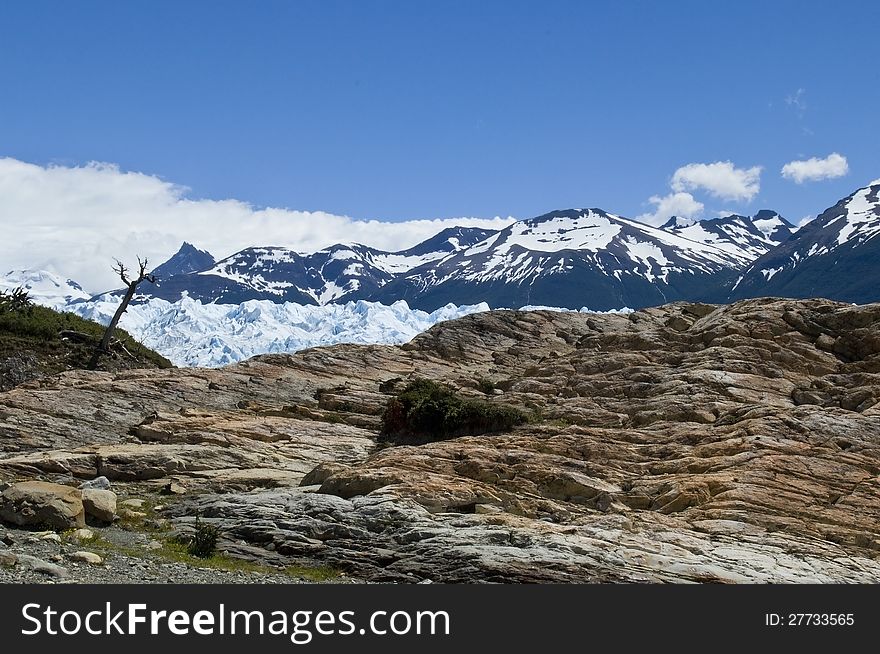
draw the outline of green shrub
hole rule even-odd
[[[487,395],[492,394],[496,388],[495,383],[490,380],[484,378],[477,381],[477,389]]]
[[[0,290],[0,313],[13,312],[30,312],[33,306],[28,293],[23,287],[18,287],[10,291]]]
[[[194,533],[188,544],[187,550],[190,555],[200,558],[209,558],[214,555],[220,534],[220,530],[216,526],[202,522],[197,514],[196,516]]]
[[[382,438],[394,442],[417,442],[441,440],[458,436],[473,435],[510,430],[513,426],[525,423],[527,419],[526,415],[515,407],[459,397],[450,387],[425,379],[417,379],[408,384],[400,393],[390,399],[382,416]]]

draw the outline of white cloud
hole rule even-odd
[[[396,222],[364,221],[322,212],[308,212],[277,208],[255,208],[239,200],[189,200],[185,188],[142,173],[126,172],[111,164],[96,163],[75,167],[34,165],[11,158],[0,158],[0,226],[4,230],[0,245],[0,274],[16,268],[45,268],[74,279],[92,293],[116,287],[120,283],[110,269],[115,256],[131,263],[136,255],[147,256],[155,266],[175,252],[184,239],[220,259],[248,246],[263,245],[285,246],[300,251],[312,251],[340,242],[356,242],[387,250],[400,250],[415,244],[452,225],[475,226],[499,229],[513,222],[514,218],[457,218]]]
[[[697,163],[691,163],[676,170],[672,178],[671,187],[674,191],[684,191],[703,190],[712,195],[721,199],[735,201],[749,201],[757,195],[760,189],[760,175],[763,167],[757,166],[746,169],[737,168],[731,161],[719,162],[709,164]]]
[[[703,213],[704,205],[693,197],[690,193],[682,192],[675,192],[662,197],[656,195],[649,197],[649,202],[655,206],[654,212],[640,215],[635,220],[651,225],[660,226],[673,216],[691,219],[696,219]]]
[[[805,98],[806,90],[803,88],[798,88],[795,92],[788,95],[785,100],[786,104],[796,110],[801,117],[807,111],[807,104]]]
[[[846,157],[837,153],[833,153],[822,159],[815,157],[805,160],[792,161],[784,165],[781,171],[782,176],[799,184],[809,181],[817,181],[841,177],[847,174],[849,170]]]

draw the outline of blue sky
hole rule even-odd
[[[880,2],[515,2],[410,1],[152,2],[32,2],[0,4],[0,156],[42,165],[78,166],[91,161],[107,162],[187,187],[190,198],[236,199],[253,204],[392,221],[422,218],[515,216],[522,219],[557,208],[597,206],[632,218],[655,209],[648,198],[670,195],[672,174],[683,165],[730,161],[738,171],[760,166],[759,191],[732,199],[712,195],[704,184],[681,187],[704,206],[703,218],[725,209],[747,212],[770,206],[795,221],[822,210],[880,174],[876,129],[880,92],[877,41]],[[779,174],[784,163],[841,153],[849,163],[847,175],[799,184]]]

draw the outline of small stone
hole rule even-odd
[[[85,489],[108,490],[111,486],[110,482],[106,476],[100,476],[92,480],[84,482],[79,485],[79,489]]]
[[[164,486],[162,490],[163,494],[172,494],[177,495],[187,493],[187,488],[177,482],[171,481]]]
[[[69,555],[70,560],[91,565],[99,565],[103,563],[102,557],[92,552],[84,551],[78,551]]]
[[[151,540],[145,545],[146,549],[151,550],[157,550],[162,548],[162,544],[159,542],[155,540]]]
[[[124,508],[119,511],[119,515],[121,518],[134,519],[138,519],[146,517],[146,513],[140,511],[136,511],[128,508]]]
[[[13,552],[0,552],[0,567],[14,567],[18,562],[18,558]]]
[[[81,542],[91,540],[95,538],[95,533],[91,530],[87,528],[82,528],[74,530],[70,535],[70,538],[77,541]]]
[[[15,541],[11,534],[7,533],[0,539],[6,546],[11,546],[15,544]]]
[[[82,491],[82,501],[85,508],[86,514],[103,522],[112,522],[116,516],[116,495],[112,491],[97,489],[87,489]]]
[[[39,540],[44,541],[49,541],[57,543],[61,543],[61,538],[59,534],[52,532],[48,532],[50,533],[46,533],[39,537]]]
[[[120,502],[121,506],[123,506],[135,509],[139,509],[143,508],[145,502],[143,499],[135,498],[127,499]]]

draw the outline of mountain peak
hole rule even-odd
[[[661,229],[679,229],[689,227],[696,224],[697,220],[695,219],[676,216],[672,216],[668,221],[661,226]]]
[[[152,273],[162,280],[177,275],[199,272],[209,269],[216,264],[214,257],[206,251],[200,250],[188,242],[184,241],[178,251],[169,259],[152,270]]]

